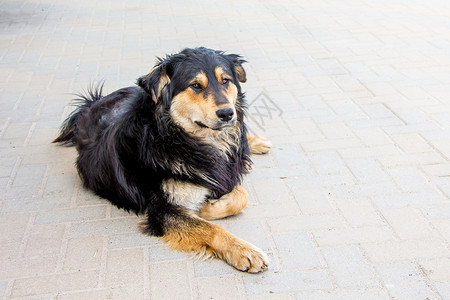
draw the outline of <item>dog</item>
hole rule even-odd
[[[252,165],[250,153],[262,154],[270,150],[270,142],[264,137],[248,134],[244,121],[246,102],[240,84],[246,81],[246,73],[242,65],[246,61],[240,56],[202,47],[185,49],[179,53],[160,58],[150,74],[138,78],[136,86],[123,88],[105,96],[102,95],[103,83],[91,89],[85,95],[79,94],[78,106],[64,121],[59,135],[53,142],[76,147],[78,154],[76,166],[85,187],[110,201],[113,205],[138,214],[145,214],[145,219],[140,225],[143,232],[160,238],[173,249],[194,253],[203,257],[218,257],[241,271],[256,273],[266,270],[269,262],[266,254],[255,246],[238,238],[219,226],[209,221],[240,213],[247,206],[248,195],[241,183],[243,175],[249,172]]]

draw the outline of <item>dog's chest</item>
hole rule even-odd
[[[187,182],[173,179],[167,179],[162,182],[162,190],[167,194],[169,202],[175,205],[182,206],[190,210],[194,211],[198,211],[203,203],[207,200],[207,198],[210,194],[210,190],[204,187]]]

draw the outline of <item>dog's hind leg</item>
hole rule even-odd
[[[247,134],[247,138],[249,147],[252,154],[263,154],[267,153],[271,149],[272,145],[268,139],[262,136],[250,134]]]
[[[238,238],[221,227],[191,214],[187,211],[180,211],[175,214],[166,215],[161,239],[169,245],[173,249],[181,251],[190,252],[205,257],[218,257],[239,270],[251,273],[257,273],[266,270],[268,265],[268,260],[267,256],[262,250],[251,244]]]
[[[215,201],[209,201],[205,202],[199,212],[199,216],[205,219],[210,220],[219,219],[240,213],[247,205],[248,199],[248,194],[246,190],[239,183],[231,192],[223,196]]]

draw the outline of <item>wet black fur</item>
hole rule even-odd
[[[241,180],[243,175],[249,170],[250,162],[244,119],[245,100],[237,78],[236,67],[243,62],[238,55],[229,54],[204,48],[188,49],[160,60],[152,73],[138,79],[138,86],[124,88],[102,97],[102,85],[90,91],[78,100],[78,107],[64,122],[59,137],[54,141],[76,146],[79,154],[76,165],[85,187],[106,198],[118,207],[137,213],[148,213],[147,232],[157,236],[163,235],[165,227],[170,220],[183,217],[184,208],[171,204],[161,188],[162,180],[171,178],[187,181],[208,188],[211,192],[210,198],[217,198],[231,191]],[[188,82],[198,71],[218,64],[233,74],[233,83],[238,87],[238,98],[236,106],[238,120],[235,126],[239,126],[241,130],[239,147],[233,147],[228,159],[213,145],[204,143],[190,135],[174,123],[169,114],[169,110],[172,98],[187,87]],[[152,99],[152,95],[158,95],[158,81],[164,73],[170,77],[170,83],[162,88],[157,99]],[[179,172],[178,164],[184,165],[183,172]]]

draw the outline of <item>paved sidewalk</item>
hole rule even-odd
[[[443,0],[236,1],[0,0],[0,297],[7,299],[372,299],[450,299],[450,2]],[[92,82],[104,79],[107,92],[133,84],[138,76],[148,73],[158,56],[200,45],[242,54],[247,59],[248,83],[243,85],[251,105],[249,122],[252,130],[270,138],[275,146],[269,155],[254,157],[255,169],[245,182],[250,194],[250,204],[243,214],[216,222],[240,237],[257,245],[269,254],[271,262],[268,272],[256,275],[241,273],[219,261],[196,261],[186,254],[170,251],[157,239],[141,235],[137,229],[138,218],[115,208],[82,188],[73,165],[76,153],[73,149],[51,145],[62,119],[71,111],[66,105],[74,93],[85,88]]]

